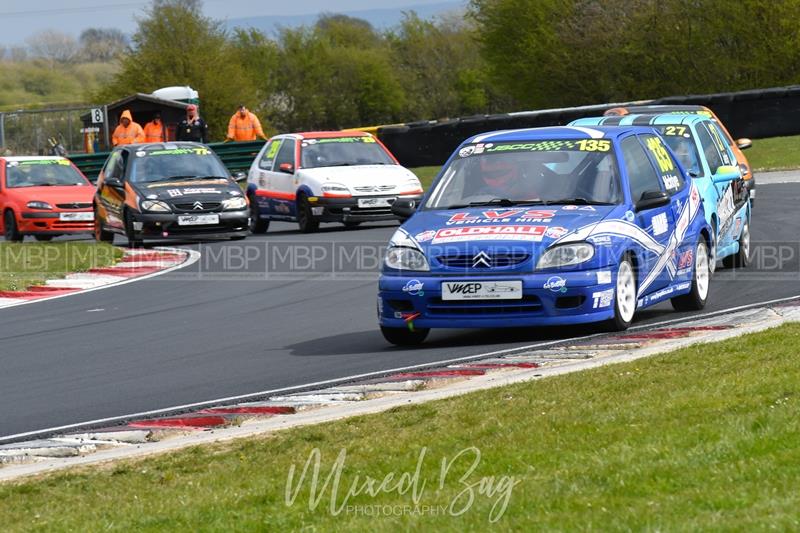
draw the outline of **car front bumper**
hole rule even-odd
[[[144,237],[171,238],[192,237],[197,236],[212,237],[216,236],[227,237],[246,236],[248,233],[249,209],[234,211],[225,211],[214,213],[196,213],[200,215],[219,215],[219,223],[203,225],[179,225],[178,220],[181,215],[191,215],[194,213],[134,213],[132,217],[136,234]]]
[[[17,221],[19,232],[29,235],[55,235],[92,232],[94,227],[93,219],[88,221],[66,220],[61,220],[61,216],[62,212],[58,211],[45,212],[37,211],[31,211],[29,212],[22,212]],[[81,211],[66,211],[62,213],[92,213],[91,209]]]
[[[564,273],[530,273],[523,275],[483,276],[445,276],[422,273],[418,275],[382,275],[379,282],[378,311],[380,325],[388,327],[404,327],[411,319],[417,328],[466,328],[540,326],[578,324],[601,321],[612,318],[614,313],[614,289],[615,275],[612,268],[601,269]],[[509,281],[522,280],[522,299],[463,300],[447,301],[442,299],[442,283],[446,281],[470,282],[491,281]],[[563,287],[556,290],[543,287],[554,277],[561,278],[564,282]],[[422,289],[413,294],[403,289],[412,281]]]
[[[383,195],[349,197],[345,198],[319,197],[311,197],[309,201],[314,217],[322,222],[358,222],[392,220],[399,220],[391,211],[391,203],[398,198],[409,199],[419,202],[422,197],[421,193],[412,195],[392,196]],[[389,205],[377,207],[359,207],[359,200],[386,200]]]

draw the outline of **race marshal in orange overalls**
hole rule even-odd
[[[142,127],[137,123],[133,121],[130,110],[124,110],[121,115],[120,119],[120,123],[115,129],[112,135],[112,144],[115,146],[140,143],[144,142],[145,136]]]
[[[240,105],[238,110],[231,118],[229,122],[227,140],[240,141],[253,141],[257,138],[268,140],[263,131],[259,119],[243,105]]]
[[[145,125],[143,129],[144,135],[144,142],[149,143],[158,143],[166,141],[166,132],[159,112],[156,112],[153,119]]]

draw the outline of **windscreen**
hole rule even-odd
[[[309,168],[358,165],[392,165],[397,163],[386,153],[384,148],[371,137],[361,136],[346,137],[311,139],[304,139],[301,144],[301,168]]]
[[[228,172],[226,168],[209,148],[175,148],[169,149],[141,150],[132,154],[133,160],[130,176],[131,181],[137,183],[146,183],[162,181],[168,181],[172,179],[211,178],[228,178]]]
[[[6,165],[6,183],[8,188],[16,188],[42,186],[85,186],[91,184],[66,160],[28,160],[24,161],[9,161]]]
[[[577,140],[541,140],[521,142],[483,143],[463,146],[443,174],[424,207],[433,209],[447,209],[492,203],[517,204],[619,204],[623,199],[617,163],[610,140],[581,139]]]
[[[700,173],[700,161],[695,141],[692,135],[692,129],[688,126],[678,125],[655,126],[659,131],[666,142],[675,154],[678,160],[686,170]]]

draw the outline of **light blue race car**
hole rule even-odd
[[[423,342],[431,328],[465,328],[542,326],[606,321],[612,329],[623,330],[631,324],[636,310],[669,299],[677,310],[692,310],[704,308],[709,290],[711,229],[705,218],[699,190],[678,165],[674,155],[654,128],[628,127],[559,127],[504,131],[482,134],[466,140],[449,159],[418,207],[413,200],[397,199],[391,208],[398,217],[409,218],[394,234],[386,251],[377,302],[379,324],[384,337],[393,344],[408,345]],[[725,176],[729,181],[739,175],[734,170]]]
[[[693,182],[699,189],[704,205],[706,218],[713,231],[713,250],[712,272],[717,260],[721,259],[726,268],[745,268],[750,262],[750,243],[751,209],[749,193],[744,181],[741,177],[731,181],[727,176],[736,164],[736,159],[725,135],[721,132],[717,123],[707,116],[667,113],[589,118],[573,121],[571,125],[589,127],[601,125],[634,125],[655,127],[676,155],[679,162],[693,178]]]

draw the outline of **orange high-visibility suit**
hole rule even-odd
[[[252,112],[247,111],[244,117],[237,111],[231,118],[229,122],[227,137],[235,141],[254,141],[258,137],[265,139],[266,137],[263,132],[259,119]]]
[[[145,137],[142,127],[137,123],[133,121],[132,116],[129,110],[126,110],[122,112],[120,119],[120,123],[115,129],[112,135],[112,144],[115,146],[140,143],[144,142]],[[122,120],[126,118],[130,121],[127,127],[123,126]]]
[[[144,138],[144,142],[150,143],[166,142],[166,133],[163,122],[159,120],[158,123],[154,120],[147,123],[143,128]]]

